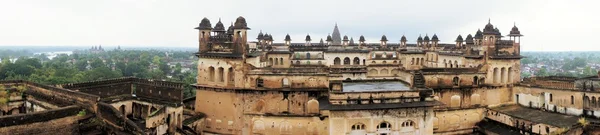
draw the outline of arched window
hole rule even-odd
[[[360,65],[360,59],[357,57],[356,56],[353,60],[353,64],[356,65]]]
[[[290,86],[289,79],[287,78],[283,78],[282,81],[282,86],[285,87],[289,87]]]
[[[214,81],[215,73],[215,68],[211,66],[211,68],[210,66],[208,71],[209,73],[209,81]]]
[[[370,63],[375,64],[376,64],[376,61],[373,61]]]
[[[478,85],[478,78],[479,77],[475,76],[473,78],[473,85]]]
[[[300,65],[300,61],[296,61],[296,65]]]
[[[574,102],[574,96],[572,94],[571,99],[571,103],[573,106]]]
[[[283,65],[283,58],[280,58],[280,65]]]
[[[276,57],[274,60],[274,65],[279,65],[279,61]]]
[[[337,56],[334,60],[334,65],[340,65],[341,63],[341,59],[338,57]]]
[[[311,58],[310,53],[306,53],[306,58],[309,59]]]
[[[372,58],[376,58],[376,54],[374,53],[372,53]]]
[[[224,68],[223,67],[219,67],[218,70],[219,74],[218,72],[219,77],[219,81],[222,82],[224,82],[225,78],[224,80]]]
[[[386,61],[382,61],[382,64],[386,64],[387,62]]]
[[[273,62],[274,64],[273,58],[269,58],[269,63],[267,64],[272,65],[273,65]]]
[[[426,64],[423,62],[425,62],[423,57],[422,59],[421,57],[421,65],[422,65]]]
[[[457,61],[454,61],[455,68],[458,68],[459,66]]]
[[[550,102],[553,102],[553,98],[551,93],[550,92],[549,97]]]
[[[235,78],[234,71],[232,67],[231,66],[228,70],[228,78],[229,82],[234,82]]]
[[[366,128],[365,124],[359,123],[355,123],[357,124],[352,125],[351,130],[365,130],[366,129],[365,126]]]
[[[411,61],[411,65],[414,65],[415,63],[415,58],[412,58]]]
[[[350,65],[350,58],[346,57],[345,59],[344,57],[344,65]]]
[[[391,129],[392,125],[388,122],[384,122],[386,121],[382,122],[377,126],[377,129],[389,129],[387,130]]]
[[[320,61],[318,61],[318,65],[322,65],[322,62]]]
[[[403,122],[402,121],[401,127],[412,127],[416,126],[414,122],[410,120],[408,120]]]
[[[264,87],[264,82],[262,81],[265,81],[261,78],[257,78],[256,81],[256,86],[260,88],[260,87]]]
[[[453,86],[459,86],[459,78],[458,77],[454,77],[452,83],[453,81]]]

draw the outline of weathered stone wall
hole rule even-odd
[[[434,110],[435,116],[431,119],[433,119],[432,125],[434,134],[470,134],[476,126],[476,123],[480,121],[485,117],[484,112],[485,108],[473,108],[469,109],[445,110]]]
[[[41,121],[32,123],[15,125],[6,127],[0,125],[0,135],[70,135],[79,135],[79,123],[78,121],[81,116],[72,115],[66,117],[50,119],[46,121]],[[51,115],[44,116],[39,116],[35,118],[51,117]]]
[[[511,102],[513,97],[511,95],[512,92],[510,87],[476,87],[474,88],[468,88],[446,89],[439,89],[435,90],[434,94],[434,98],[439,101],[443,102],[445,105],[439,107],[444,108],[449,108],[453,109],[464,108],[470,108],[475,107],[492,105],[496,105],[504,103]]]
[[[427,135],[433,133],[432,121],[434,116],[432,108],[401,108],[397,109],[375,110],[336,111],[330,111],[328,135],[339,135],[346,134],[353,135],[376,134],[386,133],[389,134],[418,134]],[[382,123],[388,123],[389,127],[382,126]]]

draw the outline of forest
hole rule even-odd
[[[187,84],[192,84],[196,83],[197,70],[194,66],[197,60],[192,51],[173,51],[151,50],[124,50],[116,49],[114,50],[97,52],[83,51],[78,51],[72,54],[62,54],[55,56],[51,59],[44,53],[34,55],[25,51],[14,51],[0,50],[4,52],[11,52],[12,55],[2,55],[0,65],[0,80],[25,80],[48,85],[83,82],[122,77],[134,77],[179,82]],[[184,91],[184,97],[191,97],[195,93],[190,85]]]

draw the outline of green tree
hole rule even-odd
[[[546,68],[541,68],[539,71],[534,73],[535,76],[549,76],[549,75]]]

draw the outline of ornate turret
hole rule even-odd
[[[209,19],[205,18],[203,18],[199,24],[199,26],[194,29],[200,30],[199,31],[199,53],[203,53],[209,51],[208,43],[210,38],[211,34],[212,27]]]
[[[439,41],[439,40],[436,34],[435,33],[432,37],[431,42],[432,40],[433,46],[437,46]]]
[[[349,39],[347,38],[349,37],[345,35],[343,38],[342,43],[343,41],[342,45],[348,45]]]
[[[474,42],[473,38],[471,34],[467,35],[467,37],[465,38],[465,42],[467,45],[471,45],[475,43]]]
[[[402,46],[405,47],[406,47],[407,38],[403,35],[404,36],[402,36],[400,41]]]
[[[231,35],[235,34],[234,33],[234,27],[233,22],[228,28],[226,34]]]
[[[354,41],[353,38],[350,38],[349,45],[354,45]]]
[[[463,39],[461,35],[458,35],[458,36],[455,41],[456,43],[456,47],[461,47],[463,42]]]
[[[387,41],[388,41],[386,36],[384,35],[382,36],[380,42],[381,40],[381,45],[384,46],[386,46]]]
[[[221,34],[225,32],[226,32],[225,28],[222,22],[221,21],[220,17],[218,22],[219,23],[217,23],[212,31],[216,33]]]
[[[481,45],[483,38],[483,33],[479,28],[474,37],[475,43],[475,45]]]
[[[494,35],[496,34],[496,30],[495,30],[493,25],[491,24],[490,20],[488,20],[488,24],[485,25],[483,32],[484,35]]]
[[[198,27],[194,28],[196,29],[201,30],[211,30],[212,28],[210,21],[206,18],[203,18],[201,21],[201,22]]]
[[[305,39],[306,43],[305,45],[308,46],[312,45],[311,44],[311,38],[309,34],[307,34]]]
[[[359,38],[359,44],[364,44],[366,40],[365,39],[363,35],[362,34]]]
[[[286,45],[290,45],[291,43],[291,38],[289,34],[286,34],[285,39],[284,40]]]
[[[523,36],[520,32],[518,28],[516,27],[516,23],[515,23],[511,30],[509,35],[508,35],[511,41],[512,39],[515,50],[515,55],[520,55],[520,37]]]
[[[417,40],[417,43],[418,47],[422,47],[423,45],[423,39],[420,34]]]
[[[247,25],[246,21],[244,17],[241,16],[237,18],[235,22],[234,28],[237,29],[249,29],[251,28],[247,27]]]
[[[429,42],[430,40],[428,35],[426,33],[426,35],[423,39],[424,45],[427,47],[429,47]]]
[[[327,45],[331,45],[333,41],[332,38],[332,36],[330,35],[328,35],[326,41],[327,41]]]
[[[324,45],[324,42],[322,38],[321,37],[319,45]]]
[[[264,38],[264,34],[262,33],[262,29],[259,33],[257,38],[256,38],[260,43]]]

